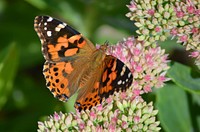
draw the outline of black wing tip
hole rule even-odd
[[[50,18],[54,18],[53,17],[46,15],[37,15],[39,16],[35,16],[34,23],[34,25],[40,23],[41,21],[41,20]]]
[[[52,16],[44,15],[37,15],[39,16],[35,16],[35,20],[44,18],[48,18]]]

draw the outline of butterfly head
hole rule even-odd
[[[95,57],[96,59],[94,60],[102,62],[105,59],[106,55],[105,53],[106,53],[107,47],[108,47],[108,44],[110,42],[106,41],[104,44],[99,46],[99,48],[96,50],[97,52],[96,52],[96,57]],[[95,56],[95,55],[94,56]]]
[[[107,49],[108,45],[108,43],[104,43],[106,44],[100,46],[99,50],[100,50],[105,53]]]

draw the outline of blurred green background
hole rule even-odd
[[[35,15],[49,15],[63,20],[83,34],[95,43],[103,43],[107,40],[113,44],[121,40],[125,37],[135,34],[133,24],[125,15],[128,11],[126,6],[131,1],[127,0],[23,0],[0,0],[0,82],[0,131],[36,131],[37,127],[37,121],[45,120],[45,117],[54,113],[54,111],[67,111],[65,104],[55,99],[46,87],[42,72],[44,60],[41,51],[41,45],[38,37],[33,27]],[[159,116],[164,131],[171,131],[174,127],[178,130],[199,130],[200,126],[199,90],[200,88],[198,82],[199,74],[190,61],[185,61],[185,55],[183,58],[183,49],[175,44],[175,41],[167,41],[163,47],[170,53],[174,51],[180,51],[181,55],[179,58],[175,57],[171,56],[172,59],[186,63],[190,67],[183,67],[187,69],[193,68],[195,75],[195,86],[192,87],[183,85],[179,85],[182,81],[182,80],[177,84],[176,77],[173,73],[169,76],[176,79],[169,83],[172,85],[165,85],[170,88],[179,89],[174,91],[173,89],[169,90],[168,88],[155,91],[154,93],[147,95],[148,100],[151,101],[155,99],[157,102],[157,108],[163,110]],[[173,97],[177,97],[175,99],[181,106],[173,106],[168,111],[170,104],[174,104]],[[176,119],[172,119],[174,114],[177,114],[177,112],[181,114]],[[168,94],[170,94],[172,98],[171,103],[168,99]],[[170,118],[164,118],[171,114]],[[188,76],[192,73],[189,71],[187,75]],[[181,66],[176,64],[176,68]],[[186,129],[184,124],[188,124]],[[180,127],[176,125],[180,123]],[[190,79],[194,81],[193,78],[188,78]]]

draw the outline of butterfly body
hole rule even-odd
[[[123,62],[116,58],[110,55],[106,55],[105,53],[107,45],[102,45],[98,50],[90,41],[77,31],[72,28],[68,25],[58,20],[48,16],[37,16],[34,23],[34,27],[41,41],[42,45],[42,52],[44,57],[46,61],[44,65],[43,73],[45,77],[47,86],[53,94],[56,97],[62,101],[67,101],[74,93],[78,92],[78,95],[75,106],[80,110],[84,109],[90,109],[97,104],[101,103],[102,99],[107,97],[112,94],[116,91],[124,91],[131,85],[133,77],[130,71]]]

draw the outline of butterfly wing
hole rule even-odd
[[[132,73],[131,72],[125,64],[118,59],[112,56],[108,55],[107,54],[102,64],[91,78],[94,82],[91,88],[86,92],[79,91],[83,93],[77,98],[77,101],[75,107],[79,109],[79,110],[83,110],[90,109],[98,104],[100,104],[103,98],[108,98],[110,94],[111,96],[116,90],[116,92],[120,91],[124,91],[131,86],[133,79]]]
[[[101,79],[102,85],[102,86],[99,90],[99,95],[102,99],[103,97],[107,98],[115,92],[122,91],[124,91],[131,86],[133,79],[133,77],[131,71],[129,69],[123,62],[116,58],[112,56],[108,55],[105,59],[106,67],[104,69],[103,74]]]
[[[54,18],[47,16],[38,16],[35,18],[34,25],[35,31],[36,31],[41,41],[42,45],[42,52],[46,60],[52,62],[50,61],[56,62],[73,60],[76,59],[75,56],[78,52],[80,55],[80,49],[85,49],[84,53],[81,53],[86,55],[96,49],[95,48],[94,45],[88,40],[85,38],[77,31],[65,23],[62,22]]]
[[[91,42],[85,38],[78,32],[66,24],[58,20],[51,17],[45,16],[39,16],[35,18],[34,27],[41,41],[42,45],[42,52],[46,61],[44,65],[43,73],[45,77],[47,86],[54,95],[54,96],[63,101],[65,101],[78,90],[79,92],[75,106],[80,110],[84,109],[90,109],[91,107],[101,103],[102,99],[107,97],[112,94],[116,91],[123,91],[131,85],[132,81],[132,75],[130,71],[121,61],[114,57],[106,55],[103,53],[101,57],[105,59],[100,61],[99,61],[94,57],[94,53],[99,53]],[[97,64],[100,67],[96,67]]]
[[[76,92],[78,88],[80,76],[83,71],[80,67],[85,65],[89,59],[89,57],[92,53],[96,49],[92,43],[81,35],[81,34],[67,24],[48,16],[36,16],[34,23],[34,27],[41,41],[42,45],[42,52],[44,57],[46,61],[44,65],[43,73],[45,77],[47,86],[53,94],[56,97],[63,101],[65,101],[72,95]],[[75,76],[74,72],[81,73]],[[81,61],[84,57],[86,61]],[[76,66],[77,64],[81,66]]]

